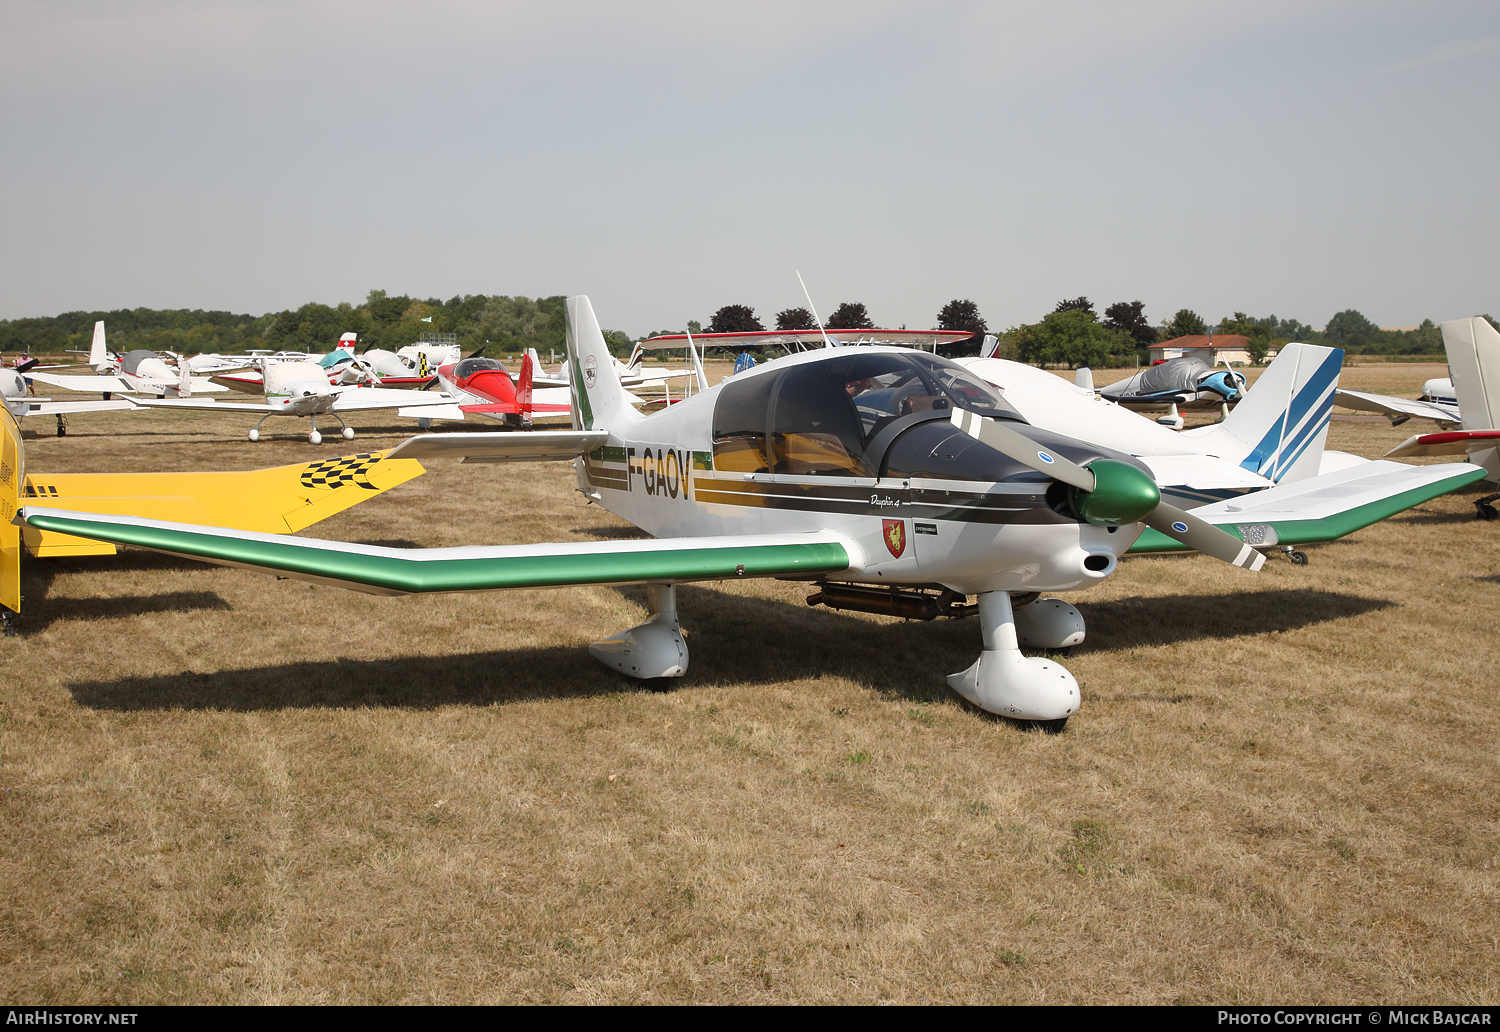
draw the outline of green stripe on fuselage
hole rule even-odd
[[[651,581],[707,580],[841,571],[849,566],[849,557],[840,543],[824,541],[774,545],[732,545],[675,549],[653,549],[649,542],[633,542],[633,548],[619,552],[561,553],[546,555],[428,560],[342,551],[284,542],[253,540],[158,527],[79,520],[37,513],[28,524],[38,528],[230,564],[402,593],[440,592]]]

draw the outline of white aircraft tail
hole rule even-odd
[[[184,397],[190,397],[193,389],[191,366],[187,360],[179,356],[178,360],[179,382],[179,396]]]
[[[104,372],[108,366],[108,353],[106,345],[105,328],[105,323],[101,320],[95,323],[89,359],[89,364],[98,372]]]
[[[1500,335],[1487,319],[1481,316],[1470,319],[1442,322],[1441,329],[1454,389],[1457,395],[1463,430],[1487,430],[1500,428],[1500,362]]]
[[[1078,368],[1075,373],[1075,385],[1080,388],[1093,392],[1095,390],[1095,386],[1092,375],[1091,369],[1086,366]]]
[[[617,432],[641,418],[623,389],[591,304],[587,296],[579,295],[567,299],[565,304],[567,353],[574,429],[588,430],[605,429]]]
[[[1344,354],[1342,349],[1290,342],[1281,352],[1222,423],[1184,432],[1206,446],[1207,451],[1277,482],[1291,482],[1318,475]]]
[[[998,338],[994,335],[986,334],[983,339],[979,357],[984,358],[990,358],[994,357],[998,348]]]

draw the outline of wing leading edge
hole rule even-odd
[[[531,545],[409,549],[362,545],[27,506],[18,513],[25,526],[144,548],[212,563],[383,595],[662,581],[714,580],[844,571],[851,565],[850,548],[841,537],[830,533],[634,540]]]

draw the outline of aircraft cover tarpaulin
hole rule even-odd
[[[1197,357],[1180,357],[1145,369],[1126,380],[1103,389],[1101,393],[1108,397],[1123,397],[1135,395],[1150,395],[1178,391],[1189,394],[1195,393],[1201,380],[1213,372],[1212,368]]]

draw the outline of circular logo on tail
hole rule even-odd
[[[589,355],[584,359],[583,368],[583,374],[586,387],[591,389],[595,386],[597,378],[597,363],[596,359],[593,355]]]

